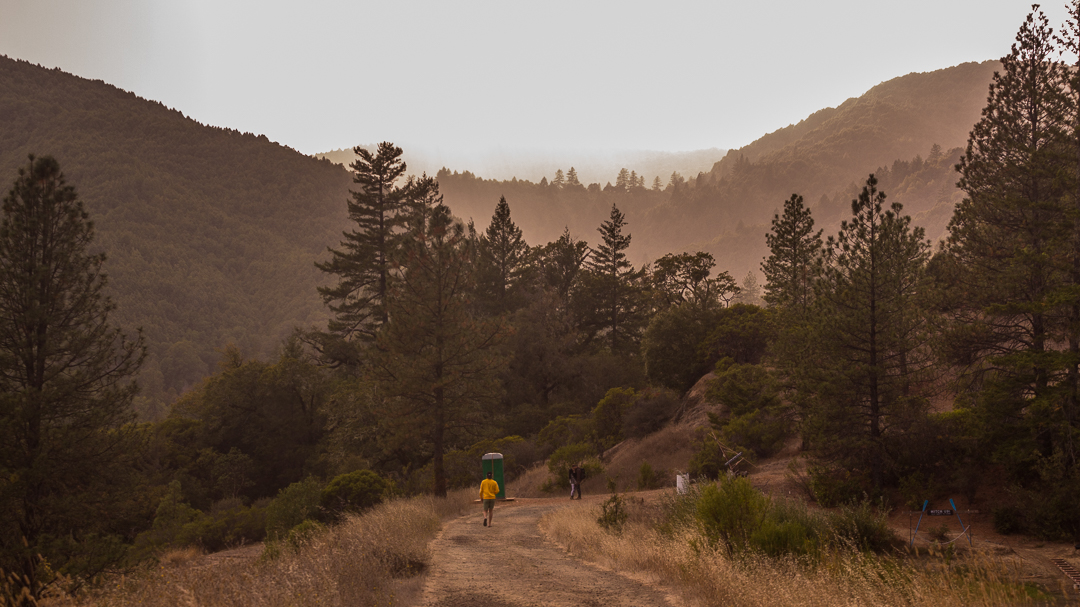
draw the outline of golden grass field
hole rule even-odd
[[[883,556],[851,550],[828,550],[816,561],[794,558],[776,559],[750,554],[731,559],[722,549],[712,547],[700,530],[686,527],[665,535],[654,528],[660,510],[654,505],[631,500],[630,517],[621,534],[610,533],[597,524],[599,510],[563,509],[545,516],[540,524],[546,536],[564,547],[572,555],[617,570],[640,576],[673,589],[687,605],[720,605],[736,607],[789,606],[908,606],[923,605],[1004,606],[1061,603],[1065,590],[1055,598],[1017,581],[1021,578],[1011,564],[977,552],[958,554],[946,552]]]

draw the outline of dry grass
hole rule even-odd
[[[528,470],[518,477],[507,483],[507,491],[506,496],[511,497],[532,498],[545,497],[550,497],[551,495],[542,491],[540,487],[550,475],[546,464],[540,464]]]
[[[545,516],[540,525],[546,534],[573,554],[611,568],[650,577],[680,592],[685,604],[739,606],[791,605],[796,606],[855,605],[867,606],[934,605],[995,606],[1028,603],[1028,589],[1016,582],[1019,574],[1004,563],[983,555],[972,554],[948,559],[936,555],[886,557],[856,552],[830,552],[818,561],[747,556],[733,559],[711,546],[697,530],[684,528],[668,536],[655,530],[657,511],[638,504],[631,509],[631,518],[620,536],[607,533],[596,522],[600,509],[563,509]]]
[[[583,485],[584,491],[594,494],[608,492],[607,478],[615,479],[619,491],[635,490],[642,462],[648,462],[666,486],[674,487],[676,472],[685,472],[686,463],[692,458],[694,451],[694,428],[688,425],[668,425],[660,430],[643,438],[626,440],[605,454],[605,472],[602,478],[588,479]]]
[[[354,516],[313,538],[296,550],[286,547],[268,548],[260,559],[214,559],[180,551],[164,555],[156,565],[117,579],[85,596],[53,601],[49,605],[156,606],[244,607],[249,606],[338,606],[397,605],[411,601],[421,588],[420,576],[429,562],[428,543],[438,533],[442,520],[460,515],[472,504],[473,490],[454,492],[446,501],[425,497],[391,501],[361,515]]]

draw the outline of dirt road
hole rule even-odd
[[[597,503],[589,499],[571,502],[553,499],[527,499],[496,505],[494,524],[491,528],[482,526],[482,515],[478,505],[476,512],[448,523],[431,545],[432,563],[420,604],[427,607],[532,607],[631,606],[652,607],[677,604],[660,590],[573,558],[556,545],[545,541],[538,529],[538,523],[543,514],[558,508],[572,507],[595,508]]]

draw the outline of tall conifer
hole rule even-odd
[[[327,325],[330,335],[348,342],[373,339],[378,328],[388,321],[387,300],[391,270],[390,259],[400,227],[405,193],[396,183],[406,170],[406,164],[401,160],[402,150],[387,141],[379,144],[374,154],[361,147],[354,148],[358,158],[350,167],[354,172],[354,183],[359,184],[359,189],[351,192],[352,199],[347,202],[349,216],[356,224],[356,229],[344,233],[340,250],[329,249],[332,256],[329,261],[315,264],[320,270],[340,277],[337,286],[319,288],[320,293],[334,315]]]
[[[478,240],[478,291],[482,307],[495,314],[501,314],[513,311],[521,303],[519,297],[527,267],[529,249],[523,238],[521,229],[512,221],[509,206],[504,196],[500,198],[490,224],[485,233]]]
[[[0,513],[0,571],[12,575],[36,598],[57,573],[95,575],[101,571],[72,571],[68,567],[81,552],[85,562],[102,566],[110,562],[87,545],[105,521],[92,516],[96,508],[107,513],[109,493],[116,493],[119,460],[131,446],[130,434],[121,427],[132,419],[130,405],[137,389],[132,380],[145,356],[141,336],[132,342],[108,322],[114,305],[105,293],[104,254],[92,252],[94,229],[73,187],[66,184],[56,159],[31,157],[4,201],[0,230]]]
[[[629,352],[639,339],[645,321],[640,280],[644,274],[644,269],[635,270],[627,258],[626,252],[630,245],[632,235],[623,233],[625,222],[623,213],[613,204],[611,214],[598,230],[601,235],[601,242],[593,251],[587,264],[590,274],[587,288],[582,294],[586,308],[584,328],[592,335],[604,335],[613,354]]]
[[[828,239],[823,271],[816,287],[819,298],[815,315],[820,328],[816,339],[822,355],[805,361],[819,381],[817,399],[808,424],[818,456],[849,469],[866,469],[872,486],[882,488],[889,463],[886,441],[890,432],[901,432],[925,403],[917,393],[917,373],[925,366],[925,333],[916,300],[917,288],[929,254],[929,244],[924,240],[922,228],[911,228],[909,216],[901,216],[901,206],[896,203],[884,209],[885,194],[876,189],[877,180],[871,175],[857,200],[852,200],[852,218],[843,222],[837,237]]]
[[[1056,350],[1068,312],[1061,307],[1061,284],[1070,264],[1063,264],[1071,237],[1063,201],[1069,197],[1061,169],[1075,163],[1075,152],[1068,142],[1072,125],[1067,116],[1062,73],[1053,58],[1052,32],[1044,15],[1036,9],[1021,26],[1009,55],[1002,59],[1002,71],[994,76],[984,114],[971,133],[966,151],[957,168],[962,175],[958,186],[967,193],[950,222],[946,253],[939,266],[952,288],[949,310],[952,329],[948,335],[952,360],[963,367],[984,413],[993,421],[988,425],[995,448],[1017,453],[1051,455],[1065,432],[1052,420],[1059,419],[1062,358]]]

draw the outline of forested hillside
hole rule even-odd
[[[321,274],[313,265],[329,244],[336,243],[346,223],[344,205],[351,179],[343,167],[311,158],[260,136],[202,125],[178,112],[103,83],[0,57],[0,165],[4,194],[29,154],[54,155],[88,207],[98,232],[97,246],[107,252],[111,294],[119,306],[113,320],[129,331],[143,327],[150,353],[141,376],[143,406],[157,410],[213,370],[220,354],[215,350],[231,342],[250,355],[268,355],[294,327],[325,323],[324,308],[315,289]]]
[[[861,182],[869,172],[878,172],[890,201],[900,201],[932,239],[942,235],[953,205],[961,198],[952,169],[972,127],[979,118],[993,72],[1001,66],[996,60],[979,63],[969,63],[928,73],[915,73],[885,81],[860,97],[820,111],[798,123],[769,134],[742,148],[730,151],[709,174],[689,182],[689,187],[674,193],[669,207],[654,210],[646,219],[653,228],[641,244],[649,250],[661,250],[670,239],[680,237],[713,254],[721,265],[739,277],[756,266],[767,252],[763,237],[772,216],[793,192],[802,194],[822,226],[833,227],[845,216]],[[897,174],[885,180],[883,168]]]
[[[314,266],[347,227],[345,208],[351,177],[341,166],[307,157],[260,136],[202,125],[176,111],[105,84],[3,57],[0,63],[0,174],[11,180],[29,153],[55,155],[87,204],[100,234],[96,244],[109,253],[110,288],[119,306],[115,318],[122,327],[145,329],[150,355],[141,376],[140,407],[157,411],[212,370],[221,347],[232,342],[249,355],[267,355],[294,326],[322,325],[328,316],[315,290],[321,276]],[[891,200],[900,200],[932,239],[940,235],[958,197],[952,168],[968,130],[977,118],[996,61],[895,78],[836,108],[826,109],[730,153],[709,172],[698,176],[638,174],[634,165],[598,184],[583,183],[570,165],[539,182],[490,180],[470,172],[440,171],[437,176],[446,202],[456,216],[482,224],[505,195],[530,245],[555,241],[566,227],[574,238],[596,245],[596,229],[617,204],[635,238],[628,255],[638,264],[690,248],[711,252],[718,266],[740,280],[767,255],[764,238],[769,218],[793,191],[803,194],[824,227],[835,224],[857,192],[860,176],[875,170]]]

